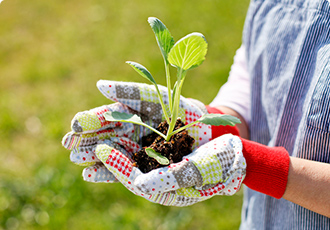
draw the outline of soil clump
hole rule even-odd
[[[151,170],[165,166],[158,163],[155,159],[148,156],[144,149],[148,147],[154,149],[155,151],[168,158],[171,164],[180,162],[184,156],[189,155],[192,151],[192,147],[195,141],[194,138],[189,135],[187,130],[182,130],[182,131],[172,136],[170,140],[167,143],[162,137],[155,133],[152,133],[142,138],[142,149],[136,153],[132,157],[135,162],[135,166],[137,167],[144,173],[150,172]],[[165,122],[160,123],[157,130],[166,135],[168,127],[167,121],[163,121]],[[175,130],[184,126],[184,123],[178,118],[174,130]]]

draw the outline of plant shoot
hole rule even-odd
[[[194,122],[188,124],[180,129],[174,130],[176,122],[178,118],[181,90],[188,70],[195,68],[202,64],[206,56],[208,45],[204,36],[200,33],[195,32],[187,35],[176,42],[174,40],[166,26],[158,19],[154,17],[149,17],[148,21],[154,33],[163,58],[164,60],[165,72],[168,94],[169,110],[166,109],[163,99],[157,84],[150,72],[141,64],[131,61],[125,62],[128,64],[138,73],[154,85],[167,123],[169,124],[167,134],[165,135],[154,128],[142,122],[141,118],[136,115],[116,112],[108,112],[103,115],[107,121],[114,121],[134,123],[135,124],[145,126],[162,137],[168,142],[173,135],[200,122],[209,125],[228,125],[233,126],[241,121],[237,118],[229,115],[213,114],[206,114],[204,115]],[[150,148],[147,148],[146,151],[149,156],[155,159],[161,164],[167,165],[169,160],[163,159],[161,155]],[[170,65],[171,65],[177,69],[177,75],[173,89],[171,88]]]

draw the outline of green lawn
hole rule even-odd
[[[159,84],[165,84],[163,62],[152,32],[147,22],[149,16],[156,16],[165,23],[176,40],[192,32],[202,32],[210,44],[206,60],[200,67],[189,72],[182,92],[184,96],[198,99],[206,104],[210,102],[227,78],[235,51],[241,44],[241,33],[248,4],[248,0],[219,1],[176,0],[162,1],[141,1],[59,0],[55,1],[35,0],[28,1],[18,0],[4,0],[0,5],[0,139],[0,154],[1,158],[0,177],[0,229],[150,229],[154,230],[193,229],[237,229],[240,223],[242,193],[229,197],[215,197],[205,202],[184,208],[166,207],[151,203],[130,193],[120,184],[91,184],[83,181],[81,175],[82,168],[69,162],[69,153],[61,145],[62,136],[70,129],[70,121],[76,112],[111,103],[100,94],[95,85],[98,79],[146,82],[125,63],[126,60],[136,61],[146,66]]]

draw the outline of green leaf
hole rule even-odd
[[[109,112],[104,113],[103,115],[106,120],[109,121],[129,122],[139,124],[144,124],[141,119],[140,117],[135,114],[131,114],[119,112],[116,111],[112,112],[109,111]]]
[[[155,149],[150,148],[146,148],[145,151],[149,157],[153,158],[159,163],[163,165],[167,165],[169,164],[169,160],[164,156],[163,156],[159,153],[154,150]]]
[[[177,42],[175,44],[171,50],[168,55],[168,60],[170,64],[178,68],[185,70],[191,69],[198,66],[205,60],[205,56],[207,52],[208,45],[206,41],[204,36],[200,33],[195,32],[188,35],[182,38]]]
[[[164,59],[167,64],[168,62],[168,54],[173,46],[174,44],[174,40],[169,31],[163,23],[158,19],[154,17],[150,17],[149,16],[148,21],[156,37],[157,42]]]
[[[162,95],[159,90],[158,86],[156,82],[149,71],[143,66],[140,64],[135,62],[129,61],[125,62],[130,65],[134,69],[142,76],[146,79],[148,80],[155,86],[160,103],[166,119],[169,123],[169,116],[166,110],[163,100]]]
[[[234,126],[238,123],[241,123],[241,121],[237,118],[233,116],[229,115],[217,114],[206,114],[197,120],[200,122],[209,125],[218,126],[222,125],[224,126],[228,125],[230,126]]]
[[[156,82],[149,71],[142,65],[138,63],[131,61],[127,61],[126,63],[128,64],[137,72],[143,77],[148,80],[155,85],[156,85]]]

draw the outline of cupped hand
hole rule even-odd
[[[84,179],[91,182],[117,182],[115,176],[107,170],[95,154],[95,150],[100,142],[103,143],[106,139],[108,145],[120,151],[130,160],[133,153],[138,151],[141,147],[142,141],[142,137],[151,133],[151,131],[145,127],[128,123],[106,121],[103,114],[109,111],[114,111],[135,114],[139,115],[145,123],[155,127],[165,118],[158,100],[157,93],[154,86],[148,84],[100,80],[97,84],[98,88],[103,95],[116,103],[99,107],[89,110],[77,113],[72,120],[71,125],[71,131],[64,136],[62,140],[62,145],[71,151],[70,159],[74,163],[83,166],[92,166],[83,170]],[[198,101],[181,97],[180,102],[179,116],[183,122],[191,123],[199,118],[207,112],[205,105]],[[188,129],[189,133],[195,140],[194,148],[199,146],[207,142],[211,139],[211,126],[203,124],[199,124],[193,126]],[[168,101],[167,88],[159,86],[165,105],[168,106]]]
[[[127,155],[112,146],[108,141],[98,144],[95,150],[96,156],[113,175],[128,189],[135,194],[143,197],[152,202],[164,205],[177,206],[187,206],[210,198],[216,195],[234,195],[239,189],[245,176],[246,166],[245,159],[242,153],[242,144],[239,137],[228,134],[217,138],[203,145],[196,149],[189,155],[184,158],[181,162],[157,169],[145,174],[141,172],[138,168],[133,166],[133,163]]]

